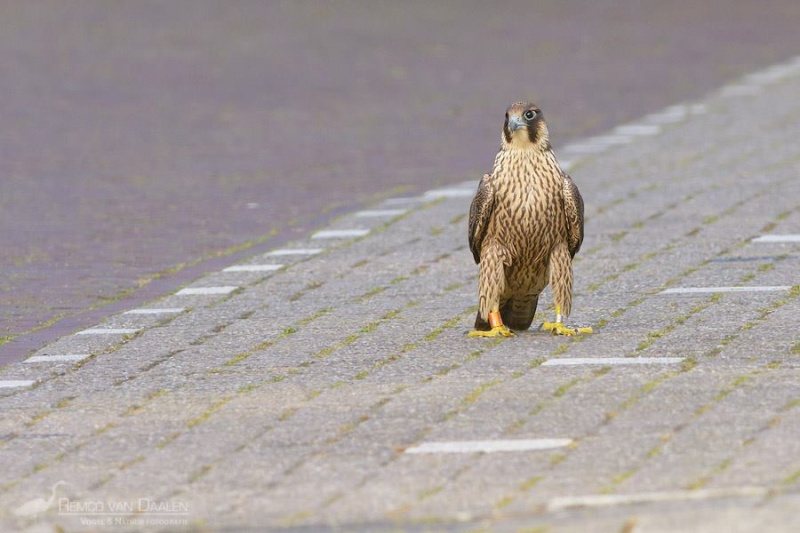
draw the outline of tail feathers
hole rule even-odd
[[[480,311],[478,311],[476,317],[475,322],[474,329],[478,331],[490,331],[491,327],[487,320],[482,319],[481,316]]]
[[[533,320],[538,304],[538,294],[534,295],[530,295],[510,299],[501,307],[500,311],[503,322],[508,328],[516,330],[527,330],[530,326]],[[476,316],[474,328],[479,331],[489,331],[491,328],[487,320],[482,319],[479,311]]]
[[[538,294],[534,295],[529,295],[509,299],[502,307],[500,311],[503,321],[509,328],[517,330],[526,330],[531,326],[538,304]]]

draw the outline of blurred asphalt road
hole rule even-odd
[[[595,0],[580,2],[280,2],[208,1],[130,2],[35,0],[0,3],[0,311],[0,364],[18,360],[53,339],[95,323],[99,318],[162,294],[224,263],[303,235],[340,213],[391,194],[411,193],[478,176],[489,167],[497,146],[498,122],[510,101],[535,98],[548,115],[556,147],[679,101],[699,97],[728,80],[797,54],[800,4],[794,0],[680,2]]]

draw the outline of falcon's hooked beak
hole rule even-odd
[[[508,123],[509,131],[512,133],[521,127],[527,127],[527,123],[517,114],[514,114],[508,117]]]

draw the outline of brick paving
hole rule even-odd
[[[160,296],[201,275],[300,237],[340,215],[402,190],[410,194],[483,173],[497,140],[496,116],[513,100],[535,99],[553,120],[555,144],[594,134],[674,102],[695,98],[747,72],[796,55],[800,4],[794,0],[729,1],[591,0],[577,6],[557,0],[529,1],[442,0],[435,2],[191,0],[109,2],[102,0],[27,0],[0,2],[0,123],[0,365],[19,361],[51,341]]]
[[[92,328],[129,331],[64,336],[34,355],[90,354],[81,361],[15,363],[0,370],[0,381],[32,381],[30,386],[1,388],[0,451],[4,467],[0,485],[0,529],[29,531],[172,530],[209,531],[267,528],[303,531],[797,531],[800,500],[800,243],[753,243],[756,236],[800,234],[800,58],[747,77],[698,101],[683,104],[616,131],[629,138],[587,155],[587,144],[602,144],[602,136],[558,150],[586,199],[586,240],[576,263],[576,298],[571,322],[593,326],[594,335],[562,339],[534,329],[511,339],[467,339],[475,309],[477,271],[466,244],[466,212],[478,178],[412,197],[389,199],[371,209],[405,209],[383,217],[351,214],[336,219],[327,230],[369,229],[365,236],[328,239],[309,237],[288,244],[295,249],[322,248],[318,254],[256,255],[242,264],[283,264],[279,270],[219,271],[192,281],[188,288],[232,287],[219,294],[171,294],[141,307],[170,312],[114,315]],[[406,454],[410,447],[439,442],[516,441],[568,438],[566,446],[518,451]],[[53,484],[63,480],[52,506],[38,515],[17,516],[27,501],[49,497]],[[707,288],[712,292],[664,293],[666,289]],[[548,294],[535,322],[550,315]]]

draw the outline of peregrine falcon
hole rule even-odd
[[[524,330],[530,327],[536,311],[539,295],[549,282],[554,294],[556,321],[543,323],[543,328],[555,334],[568,335],[591,332],[591,328],[568,328],[561,321],[571,313],[573,279],[572,260],[582,244],[584,228],[583,200],[574,182],[560,167],[550,145],[547,125],[539,108],[529,102],[519,102],[507,108],[500,147],[491,173],[483,176],[471,205],[469,215],[469,243],[475,262],[479,264],[479,308],[472,337],[514,336],[510,329]]]

